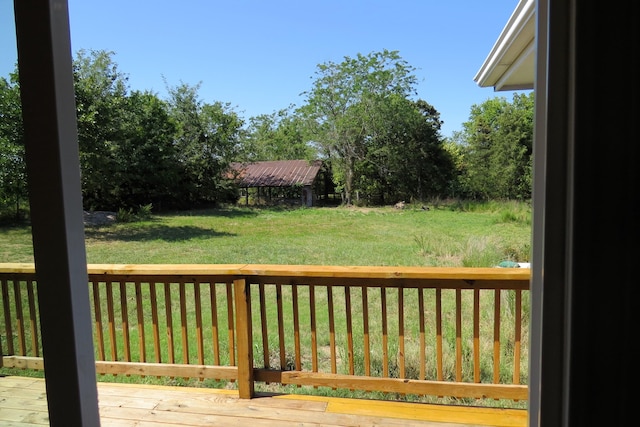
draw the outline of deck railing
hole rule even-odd
[[[344,267],[276,265],[88,265],[97,373],[106,374],[219,379],[236,382],[241,397],[252,398],[256,382],[421,395],[527,400],[526,367],[528,352],[528,311],[529,269],[519,268]],[[32,264],[0,264],[0,284],[2,295],[0,326],[0,363],[7,368],[43,369],[37,302],[36,275]]]

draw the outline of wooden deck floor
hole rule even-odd
[[[451,406],[292,395],[280,395],[259,397],[249,400],[239,399],[236,391],[195,388],[106,383],[98,383],[99,407],[102,427],[141,427],[250,426],[254,427],[269,426],[392,426],[455,427],[482,426],[523,427],[527,425],[527,410],[495,409]],[[0,378],[0,427],[29,427],[49,425],[44,379],[8,376]]]

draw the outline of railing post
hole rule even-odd
[[[250,284],[244,279],[236,279],[234,282],[234,289],[236,309],[236,320],[238,371],[238,389],[240,398],[249,399],[253,397],[254,391],[252,329]]]

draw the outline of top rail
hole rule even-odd
[[[308,284],[312,281],[321,281],[325,284],[329,278],[335,283],[343,284],[349,282],[363,283],[367,281],[388,281],[405,282],[408,286],[428,280],[433,284],[450,288],[467,287],[494,288],[502,286],[511,289],[517,288],[525,290],[529,289],[530,270],[525,268],[487,268],[465,267],[408,267],[386,266],[338,266],[304,265],[240,264],[88,264],[87,269],[90,276],[98,275],[143,277],[168,276],[194,279],[206,277],[235,278],[242,276],[266,283],[276,278],[280,282],[284,279],[291,283],[301,283]],[[0,274],[35,274],[35,266],[31,263],[0,263]]]

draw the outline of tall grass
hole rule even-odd
[[[85,228],[87,259],[88,263],[215,264],[257,263],[321,265],[462,266],[484,267],[493,266],[504,260],[529,262],[531,231],[531,211],[528,202],[449,202],[439,201],[429,205],[429,210],[409,204],[402,210],[390,207],[374,208],[302,208],[294,209],[233,207],[158,214],[146,220]],[[0,228],[0,262],[33,262],[30,227]]]

